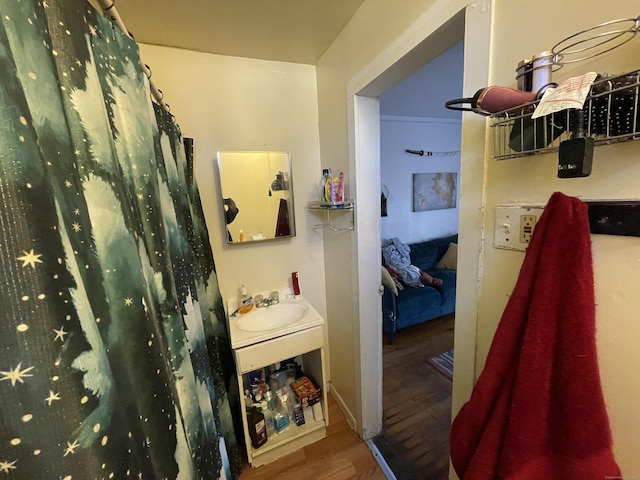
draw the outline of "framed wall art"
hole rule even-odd
[[[413,212],[417,212],[435,210],[455,208],[457,195],[457,173],[453,172],[441,172],[437,173],[413,173]]]

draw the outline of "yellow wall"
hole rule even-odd
[[[350,195],[356,196],[356,216],[369,215],[370,200],[365,206],[365,196],[361,194],[366,185],[355,185],[355,172],[351,170],[350,156],[353,157],[353,138],[350,139],[349,109],[353,107],[353,98],[349,91],[349,82],[411,25],[435,1],[429,0],[402,2],[401,8],[394,2],[366,0],[352,20],[317,64],[319,115],[322,166],[346,171]],[[369,236],[357,229],[350,234],[325,235],[325,251],[327,279],[327,304],[329,328],[329,342],[331,346],[331,366],[339,366],[331,369],[332,389],[338,397],[339,402],[352,416],[347,417],[362,435],[362,417],[367,413],[362,411],[363,393],[361,387],[362,382],[376,382],[375,378],[361,378],[359,317],[362,309],[372,310],[363,329],[377,329],[377,298],[375,276],[379,274],[379,268],[373,272],[370,285],[365,286],[357,284],[358,269],[368,267],[358,264],[356,250],[370,243],[379,242],[379,231]],[[360,297],[359,288],[368,288],[370,295],[366,303],[358,305]],[[369,161],[377,163],[369,165],[363,164],[362,168],[379,169],[379,159],[372,157]],[[377,191],[375,198],[379,200],[379,182],[372,187]],[[370,364],[377,359],[365,356],[364,362]],[[376,332],[369,330],[369,335],[374,336]]]
[[[637,175],[638,142],[597,148],[593,175],[583,179],[560,180],[556,178],[557,156],[545,155],[497,162],[477,149],[483,139],[477,136],[477,126],[485,120],[474,114],[464,114],[460,230],[465,246],[461,248],[459,264],[461,288],[458,303],[458,327],[463,327],[465,337],[456,335],[456,377],[478,376],[482,367],[497,324],[522,262],[524,254],[492,248],[495,205],[509,203],[544,203],[555,190],[588,198],[638,198]],[[640,360],[637,345],[640,334],[640,325],[636,320],[638,296],[634,296],[640,245],[635,238],[593,236],[598,304],[598,341],[604,390],[611,418],[617,457],[626,475],[637,475],[640,469],[636,452],[640,451],[637,433],[640,429],[640,384],[634,371]],[[387,68],[408,35],[420,29],[411,19],[438,18],[442,23],[449,18],[444,3],[454,8],[457,2],[412,2],[415,9],[405,16],[406,11],[371,0],[365,2],[357,15],[317,66],[322,160],[323,165],[347,167],[353,147],[349,133],[350,95]],[[515,67],[519,60],[551,47],[564,37],[600,22],[637,15],[636,5],[630,0],[611,2],[519,2],[500,0],[494,2],[470,2],[468,8],[471,14],[493,9],[493,25],[490,32],[472,32],[472,42],[490,34],[491,46],[487,80],[471,52],[475,45],[465,44],[465,95],[472,95],[477,88],[490,84],[515,85]],[[325,257],[341,260],[327,265],[327,301],[330,318],[339,318],[331,335],[332,361],[349,365],[349,348],[356,345],[358,312],[348,309],[353,298],[357,298],[357,285],[338,273],[345,264],[355,264],[348,238],[325,240]],[[638,68],[638,38],[632,43],[594,61],[563,69],[554,75],[558,80],[591,70],[602,72],[623,72]],[[333,373],[333,383],[344,387],[356,379],[355,368]],[[346,404],[358,408],[358,391],[354,382],[354,390],[340,389]],[[464,384],[453,401],[455,410],[469,393]],[[473,306],[468,304],[467,297],[479,299]],[[475,337],[475,342],[467,343],[469,335]]]
[[[500,161],[486,160],[486,236],[478,313],[478,371],[482,366],[496,326],[516,279],[524,254],[492,248],[495,205],[514,203],[545,203],[555,190],[585,199],[636,199],[640,197],[639,141],[622,144],[596,147],[592,175],[585,178],[557,179],[557,154],[552,154]],[[640,280],[640,238],[592,235],[596,290],[598,343],[602,381],[614,437],[614,450],[625,475],[640,476],[640,385],[637,368],[640,363],[640,324],[638,320],[640,301],[636,286]],[[623,18],[633,18],[638,15],[638,3],[632,0],[555,2],[548,0],[533,2],[498,0],[495,4],[491,72],[493,84],[514,86],[514,70],[518,61],[551,47],[567,36],[602,22]],[[626,45],[590,61],[567,66],[554,73],[554,80],[558,81],[590,71],[614,73],[622,73],[640,68],[640,41],[637,37]]]
[[[301,292],[321,314],[326,315],[322,235],[311,228],[318,220],[306,210],[307,202],[316,199],[320,168],[315,71],[313,66],[216,55],[141,44],[142,60],[152,67],[154,83],[166,94],[165,101],[169,104],[185,136],[194,138],[195,154],[195,171],[214,255],[222,295],[224,299],[237,296],[240,285],[245,283],[249,293],[291,286],[291,272],[299,271]],[[291,153],[297,235],[293,238],[237,245],[226,245],[226,226],[223,220],[216,151],[241,151],[286,151]],[[266,183],[261,193],[266,194],[269,188]]]
[[[446,22],[465,1],[402,1],[402,6],[383,0],[366,0],[352,21],[315,68],[306,66],[216,56],[142,45],[142,58],[154,68],[154,80],[166,93],[185,134],[196,139],[196,169],[224,297],[235,295],[240,282],[253,291],[286,284],[291,271],[300,270],[302,289],[329,322],[332,381],[346,406],[356,418],[361,415],[357,376],[357,308],[352,307],[359,293],[349,271],[355,263],[353,253],[361,241],[356,232],[321,236],[310,228],[318,219],[303,208],[307,201],[314,199],[321,167],[343,170],[352,183],[349,111],[353,86],[379,67],[374,60],[399,54],[398,42],[420,29],[415,20]],[[482,367],[496,326],[519,271],[524,254],[492,248],[495,205],[514,203],[544,203],[555,190],[589,199],[640,197],[638,184],[640,142],[596,147],[593,172],[588,178],[561,180],[556,178],[557,155],[550,154],[496,162],[478,150],[477,128],[485,119],[473,114],[463,115],[460,235],[481,239],[461,246],[459,262],[462,289],[457,310],[468,338],[456,338],[456,378],[476,377]],[[640,475],[640,408],[640,385],[636,371],[640,361],[640,324],[637,320],[640,298],[635,291],[639,276],[640,240],[630,237],[592,236],[596,279],[598,343],[603,385],[613,431],[615,452],[625,475]],[[216,150],[287,150],[292,152],[298,236],[293,240],[256,246],[226,246],[214,162]],[[465,96],[487,84],[514,85],[514,70],[518,61],[550,47],[566,36],[600,22],[638,14],[635,0],[569,2],[489,0],[469,3],[470,10],[493,9],[493,30],[478,33],[491,36],[491,60],[483,65],[476,65],[465,44]],[[625,72],[639,67],[640,40],[636,38],[630,44],[591,62],[560,70],[554,76],[557,80],[588,71]],[[490,81],[479,72],[488,67]],[[468,396],[468,388],[463,387],[458,395]],[[464,398],[454,399],[456,409]],[[389,65],[381,61],[380,73]]]

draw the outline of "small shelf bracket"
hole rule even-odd
[[[344,202],[310,202],[308,206],[309,211],[315,214],[319,214],[323,215],[324,219],[323,223],[312,225],[313,230],[327,230],[335,232],[351,231],[355,229],[354,224],[354,204],[350,201]]]

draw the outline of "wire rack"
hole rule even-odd
[[[593,84],[580,115],[581,126],[576,124],[577,110],[566,110],[534,119],[531,118],[538,102],[523,105],[490,116],[494,137],[494,159],[513,158],[557,151],[561,142],[570,138],[576,128],[581,128],[585,136],[593,137],[596,145],[608,144],[640,139],[640,70],[613,76],[600,75]]]

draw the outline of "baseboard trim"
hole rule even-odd
[[[355,417],[346,405],[342,397],[339,393],[336,388],[332,383],[328,383],[329,392],[331,393],[334,399],[344,415],[348,423],[353,430],[357,433],[357,423]]]
[[[387,480],[397,480],[396,476],[390,468],[386,461],[375,444],[372,439],[364,441],[372,452],[373,456],[383,472]]]

